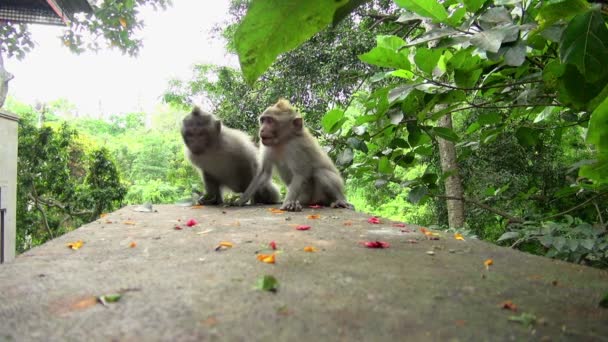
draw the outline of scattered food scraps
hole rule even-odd
[[[274,276],[270,275],[265,275],[257,279],[256,286],[256,288],[260,290],[272,292],[274,293],[278,290],[279,284],[277,280]]]
[[[493,259],[488,259],[484,261],[484,264],[487,270],[489,270],[489,268],[492,264],[493,266]]]
[[[128,225],[134,225],[137,223],[133,221],[128,220],[130,221],[124,221],[123,224]]]
[[[455,239],[458,240],[465,241],[464,236],[463,238],[462,234],[458,233],[455,233],[454,236]]]
[[[501,308],[510,310],[516,312],[517,310],[517,305],[516,305],[510,300],[509,300],[502,302],[500,305]]]
[[[201,209],[205,207],[202,205],[194,205],[190,207],[192,208],[190,209]]]
[[[419,242],[418,241],[414,239],[409,239],[405,241],[409,243],[411,244],[415,244]]]
[[[285,213],[285,211],[277,208],[270,208],[267,210],[273,214],[281,214]]]
[[[370,217],[367,221],[369,222],[367,223],[374,224],[380,224],[381,222],[379,218],[375,216],[374,217]]]
[[[304,251],[309,252],[315,252],[318,250],[315,247],[311,246],[306,246],[305,248],[304,246]]]
[[[312,215],[308,215],[307,218],[310,219],[319,219],[321,216],[318,214],[310,214]]]
[[[215,251],[217,251],[225,249],[232,248],[234,243],[223,241],[219,243],[217,247],[216,245]]]
[[[99,218],[103,218],[107,216],[109,214],[107,213],[101,213],[99,217]]]
[[[307,230],[308,230],[312,227],[309,225],[298,225],[296,228],[296,230],[304,231]]]
[[[182,230],[182,227],[178,225],[175,225],[174,228],[176,230]]]
[[[401,229],[400,232],[405,233],[409,233],[412,231],[408,229]]]
[[[344,221],[343,224],[345,226],[352,226],[353,222],[351,221]]]
[[[196,233],[198,235],[203,235],[209,233],[213,231],[213,229],[207,229],[207,230]]]
[[[517,316],[511,316],[509,317],[509,321],[519,322],[520,323],[527,326],[531,326],[536,323],[537,318],[534,314],[528,313],[522,313],[521,315]]]
[[[319,209],[324,207],[321,205],[315,204],[313,205],[309,205],[309,208],[315,209]]]
[[[257,255],[257,259],[262,262],[267,263],[274,264],[275,262],[275,253],[271,254],[259,254]]]
[[[138,244],[134,241],[132,241],[129,245],[130,248],[135,248],[137,245]]]
[[[403,223],[393,223],[393,227],[404,228],[407,226]]]
[[[435,255],[435,252],[433,251],[427,251],[426,254],[431,255]]]
[[[84,242],[81,240],[76,240],[78,241],[71,242],[66,244],[66,246],[74,250],[78,250],[79,249],[83,246]]]
[[[275,241],[271,241],[269,244],[269,246],[272,250],[276,250],[277,248],[276,242]]]
[[[113,303],[117,302],[121,299],[122,295],[120,294],[107,294],[109,295],[104,295],[97,297],[98,302],[105,306],[107,306],[107,303]]]
[[[390,246],[390,244],[388,242],[376,240],[377,241],[365,241],[361,243],[364,246],[368,248],[389,248]]]
[[[188,227],[192,227],[198,223],[195,219],[189,219],[186,223],[186,224]]]

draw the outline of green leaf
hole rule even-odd
[[[256,285],[256,289],[262,290],[265,291],[276,292],[278,289],[279,284],[277,280],[274,276],[270,275],[265,275],[257,279]]]
[[[537,123],[543,121],[547,119],[552,115],[553,111],[553,107],[545,107],[542,112],[538,114],[536,118],[534,119],[533,123]]]
[[[408,195],[408,199],[411,203],[416,204],[418,204],[424,197],[428,192],[428,189],[425,187],[416,187],[411,189]]]
[[[472,134],[473,133],[481,128],[481,126],[479,122],[473,122],[467,129],[465,132],[466,135]]]
[[[452,142],[457,142],[459,139],[458,135],[451,129],[444,127],[433,127],[432,129],[432,133],[436,136]]]
[[[332,23],[336,10],[347,4],[348,0],[325,1],[319,0],[290,1],[276,0],[252,0],[247,13],[236,30],[235,36],[236,50],[238,54],[242,71],[247,82],[251,84],[269,67],[279,54],[286,52],[298,46],[319,31]]]
[[[538,140],[539,133],[537,130],[527,127],[519,127],[516,132],[515,135],[520,145],[525,146],[533,146],[537,144]]]
[[[459,2],[463,3],[466,7],[469,12],[475,12],[479,10],[487,1],[488,0],[459,0]]]
[[[424,17],[431,18],[435,22],[444,22],[448,19],[448,14],[444,7],[436,0],[395,0],[395,3],[401,7],[420,15]]]
[[[387,174],[392,174],[393,172],[393,167],[388,157],[384,156],[379,159],[378,164],[378,170],[380,173]]]
[[[550,26],[554,23],[560,20],[567,21],[575,15],[582,13],[589,9],[589,4],[584,0],[557,0],[559,1],[544,2],[536,17],[535,18],[539,24],[539,32]]]
[[[504,56],[505,64],[516,67],[520,66],[524,63],[526,55],[526,45],[522,41],[518,41],[515,45],[507,47],[505,51]]]
[[[505,34],[504,30],[498,29],[491,29],[489,30],[481,31],[474,34],[470,41],[473,45],[483,50],[495,53],[497,53],[501,46],[502,42],[505,38]]]
[[[418,48],[415,55],[414,60],[418,68],[424,72],[430,75],[433,73],[433,69],[437,66],[439,59],[443,53],[443,49],[436,49]]]
[[[408,167],[412,165],[415,161],[415,154],[412,152],[410,152],[404,155],[400,155],[395,158],[394,159],[395,164],[396,164],[402,167]]]
[[[370,1],[371,0],[349,0],[348,3],[341,7],[340,7],[335,11],[332,22],[332,25],[335,26],[342,20],[345,18],[353,11],[358,7],[363,4]]]
[[[342,125],[346,120],[344,117],[344,111],[340,109],[332,109],[325,114],[322,119],[321,122],[323,129],[328,133],[333,133],[340,129]]]
[[[386,48],[393,51],[397,51],[406,45],[406,42],[401,38],[397,36],[393,35],[378,35],[376,38],[377,47]]]
[[[480,114],[477,120],[477,122],[481,125],[490,125],[498,123],[500,123],[502,120],[500,113],[496,112],[491,112],[487,113],[484,113]]]
[[[471,88],[475,86],[479,78],[483,71],[482,69],[478,69],[470,71],[454,70],[454,78],[456,85],[462,88]]]
[[[594,164],[582,166],[579,171],[579,175],[593,180],[599,183],[608,183],[608,97],[592,112],[587,133],[586,142],[595,146],[597,153],[597,158]]]
[[[398,52],[388,48],[384,47],[375,47],[370,51],[364,54],[358,56],[360,60],[366,63],[382,67],[398,69],[402,69],[409,70],[411,67],[408,57],[409,53],[409,49],[403,49]]]
[[[346,148],[340,154],[337,158],[336,163],[341,166],[346,166],[351,165],[354,157],[354,153],[352,149],[350,148]]]
[[[608,29],[600,11],[599,10],[592,10],[576,16],[570,21],[563,34],[560,44],[560,55],[562,63],[575,65],[588,82],[594,82],[598,80],[603,79],[608,75],[608,69],[605,65],[608,60]]]
[[[513,232],[506,232],[500,236],[500,238],[496,241],[498,242],[515,239],[519,237],[520,235],[520,233],[519,232],[515,232],[511,231]]]

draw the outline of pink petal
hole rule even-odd
[[[191,227],[197,224],[197,221],[194,219],[189,219],[186,223],[187,226],[190,227]]]
[[[308,230],[312,227],[308,225],[300,225],[295,228],[298,230]]]

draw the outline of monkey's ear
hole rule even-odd
[[[201,110],[198,106],[195,106],[192,111],[192,115],[196,116],[200,116],[202,111]]]
[[[303,120],[301,117],[297,117],[292,120],[293,127],[297,130],[295,131],[301,131],[303,128]]]

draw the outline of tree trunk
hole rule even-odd
[[[8,85],[9,81],[13,79],[14,77],[12,74],[7,71],[4,67],[4,63],[2,53],[0,50],[0,107],[1,109],[5,101],[8,91]]]
[[[444,174],[449,172],[454,173],[445,179],[445,192],[447,197],[457,198],[461,199],[465,197],[459,173],[459,168],[457,162],[455,146],[453,142],[441,138],[437,138],[441,164],[442,171]],[[464,200],[447,199],[448,223],[450,228],[460,228],[464,226]],[[438,122],[438,126],[452,129],[452,122],[451,113],[442,117]]]

